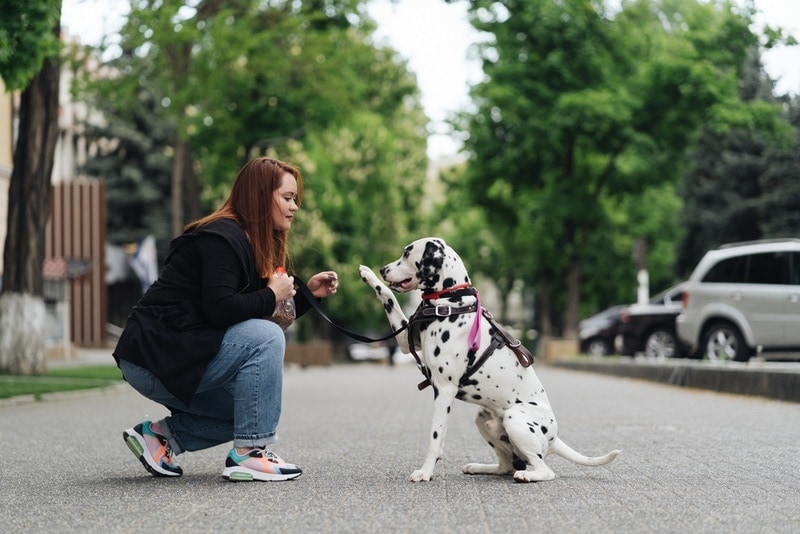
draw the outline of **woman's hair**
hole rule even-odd
[[[291,165],[276,159],[265,157],[258,157],[247,163],[239,172],[233,184],[228,199],[214,212],[187,225],[185,230],[191,230],[205,225],[216,220],[226,218],[235,220],[242,226],[254,251],[256,267],[262,277],[266,278],[272,275],[276,267],[285,265],[288,258],[287,232],[275,228],[272,213],[274,207],[273,192],[281,187],[283,176],[288,173],[297,180],[298,206],[302,196],[303,185],[300,171]]]

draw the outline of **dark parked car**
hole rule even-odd
[[[688,346],[679,340],[676,331],[676,319],[682,308],[681,300],[684,283],[672,287],[652,297],[647,304],[633,304],[622,312],[620,329],[621,347],[620,354],[634,356],[642,352],[645,356],[660,358],[683,357],[687,355]]]
[[[584,320],[579,323],[579,343],[580,352],[594,356],[604,356],[616,353],[615,343],[621,319],[621,313],[628,307],[625,305],[618,305],[602,311]]]

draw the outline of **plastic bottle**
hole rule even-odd
[[[284,330],[288,329],[296,318],[295,302],[292,296],[287,299],[283,300],[277,302],[272,316],[276,323]],[[284,267],[280,267],[276,268],[276,273],[287,274]]]

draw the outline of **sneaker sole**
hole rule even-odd
[[[253,470],[239,466],[235,467],[225,468],[222,474],[223,477],[233,482],[270,481],[283,481],[295,479],[300,476],[302,472],[287,474],[272,474]]]
[[[179,477],[182,473],[176,473],[165,470],[159,466],[152,464],[149,455],[144,453],[146,446],[137,433],[132,428],[123,432],[123,437],[126,444],[133,454],[137,457],[148,472],[157,477]]]

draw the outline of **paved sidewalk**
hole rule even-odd
[[[148,475],[122,442],[121,431],[145,418],[161,417],[165,410],[127,389],[0,408],[0,524],[5,532],[333,532],[460,532],[693,532],[745,533],[798,532],[800,528],[798,444],[800,440],[800,407],[794,403],[702,391],[552,367],[537,363],[537,369],[558,415],[560,437],[580,451],[593,456],[618,447],[623,452],[613,464],[597,468],[580,467],[552,455],[547,460],[558,476],[553,482],[517,485],[509,477],[469,476],[459,472],[463,463],[493,459],[471,422],[477,408],[460,402],[454,407],[443,461],[437,466],[433,482],[411,484],[406,477],[423,462],[431,416],[431,391],[417,392],[418,372],[413,366],[365,364],[286,370],[283,416],[275,451],[305,469],[299,480],[281,483],[230,483],[220,477],[227,446],[178,456],[186,475],[178,479],[157,479]]]

